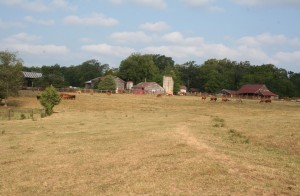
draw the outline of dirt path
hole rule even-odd
[[[201,153],[208,158],[216,161],[228,167],[228,172],[233,174],[237,174],[241,173],[239,171],[238,164],[234,161],[228,156],[224,154],[222,154],[218,152],[212,147],[206,144],[204,141],[197,138],[190,132],[188,126],[186,125],[180,125],[176,130],[177,135],[181,138],[178,138],[189,146],[196,149]],[[248,164],[246,167],[250,167]]]

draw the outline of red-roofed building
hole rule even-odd
[[[269,90],[268,89],[265,84],[246,84],[248,85],[243,85],[239,90],[235,91],[236,90],[230,90],[224,89],[220,92],[225,96],[232,97],[257,97],[274,98],[278,98],[278,95],[277,95]]]
[[[237,91],[237,95],[242,96],[250,96],[265,97],[274,98],[279,96],[269,90],[268,89],[265,84],[246,84],[248,85],[244,85]]]
[[[155,82],[141,82],[143,83],[138,83],[140,84],[134,85],[131,89],[133,94],[160,94],[165,93],[165,92],[164,88],[160,86],[160,85]]]

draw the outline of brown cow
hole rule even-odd
[[[157,94],[156,97],[158,98],[164,96],[161,94]]]
[[[225,102],[230,101],[228,98],[224,97],[223,96],[222,101]]]
[[[211,96],[210,101],[215,101],[216,102],[217,101],[217,97],[212,97]]]
[[[202,96],[202,100],[206,100],[206,96]]]
[[[262,99],[258,102],[260,103],[264,103],[262,102],[267,103],[271,103],[271,99]]]
[[[271,99],[267,99],[266,98],[265,103],[271,103]]]
[[[63,99],[70,99],[75,100],[76,97],[77,96],[68,94],[62,93],[61,92],[60,97]]]

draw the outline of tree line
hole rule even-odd
[[[174,93],[178,92],[181,85],[185,85],[188,89],[195,88],[202,92],[213,93],[219,93],[222,89],[237,90],[244,84],[265,84],[273,92],[277,94],[281,97],[300,97],[300,73],[291,72],[271,64],[255,65],[251,65],[249,61],[239,62],[226,59],[209,59],[202,64],[198,64],[194,61],[189,61],[182,64],[176,64],[172,58],[164,55],[156,54],[143,54],[135,53],[121,61],[119,68],[111,68],[108,64],[104,64],[94,59],[86,61],[78,65],[62,66],[58,64],[54,65],[44,65],[40,67],[22,67],[22,71],[28,71],[39,72],[43,74],[42,78],[35,81],[35,86],[46,87],[52,85],[58,88],[62,88],[67,86],[84,87],[85,82],[98,77],[110,75],[119,77],[125,81],[133,81],[135,85],[140,82],[156,82],[162,85],[162,80],[164,75],[173,77],[174,81]],[[0,83],[0,90],[4,86]],[[3,63],[2,58],[0,68]]]

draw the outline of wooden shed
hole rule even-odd
[[[132,89],[131,88],[133,94],[160,94],[165,93],[165,92],[164,88],[160,86],[160,85],[155,82],[143,82],[133,86]]]
[[[23,88],[31,88],[35,87],[34,80],[41,78],[42,78],[42,73],[34,72],[28,72],[22,71],[22,72],[24,79]]]
[[[116,76],[114,76],[114,78],[116,85],[116,93],[120,92],[124,92],[125,88],[125,81],[124,81],[118,77]],[[93,89],[95,88],[95,84],[100,81],[101,81],[106,77],[104,76],[102,77],[98,77],[86,82],[85,83],[85,88],[88,89]]]

